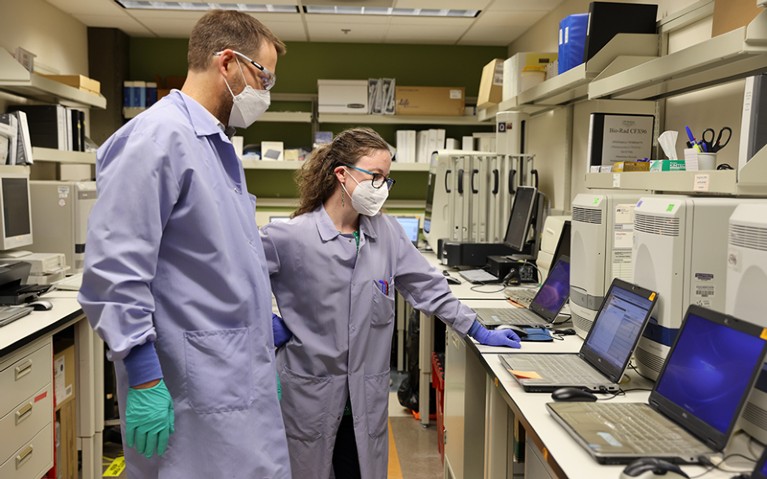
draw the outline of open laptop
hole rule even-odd
[[[576,387],[593,391],[619,391],[618,382],[624,373],[634,349],[648,321],[657,299],[657,293],[615,278],[610,287],[579,353],[554,353],[536,354],[528,353],[502,354],[500,359],[527,392],[550,392],[561,387]]]
[[[405,231],[410,240],[414,246],[418,247],[419,222],[419,218],[414,216],[394,216],[397,221],[398,221]]]
[[[700,456],[722,451],[731,436],[749,393],[762,366],[767,348],[767,329],[696,305],[690,305],[679,333],[670,351],[647,403],[625,402],[612,403],[596,402],[587,407],[574,403],[548,403],[547,408],[554,418],[600,463],[615,464],[628,463],[640,457],[655,457],[678,463],[700,463]],[[649,431],[635,431],[635,425]]]
[[[478,321],[486,327],[491,328],[501,325],[546,327],[553,324],[558,314],[568,299],[570,287],[569,279],[570,275],[570,265],[568,257],[562,256],[536,294],[528,309],[520,308],[479,308],[475,309]]]
[[[544,290],[548,300],[558,300],[565,293],[569,299],[569,257],[564,255],[558,258],[551,269],[550,274],[557,275],[557,280],[553,284],[555,288],[549,288],[549,284],[545,279],[543,284],[539,287],[508,287],[504,289],[504,295],[512,301],[525,307],[529,308],[532,302],[540,291]],[[556,288],[566,288],[562,290]]]

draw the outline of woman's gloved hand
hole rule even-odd
[[[129,388],[126,403],[126,430],[125,434],[128,447],[134,447],[136,451],[148,458],[156,452],[157,456],[162,456],[167,448],[169,437],[174,431],[174,414],[172,398],[163,380],[160,380],[157,385],[144,389]]]
[[[273,313],[272,316],[272,325],[275,347],[279,348],[288,342],[293,335],[281,317]]]
[[[469,335],[483,345],[494,346],[501,346],[513,348],[520,348],[521,346],[519,336],[513,331],[508,329],[502,330],[488,330],[476,320],[468,332]]]

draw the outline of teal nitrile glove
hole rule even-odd
[[[509,329],[501,330],[488,330],[476,320],[468,332],[469,335],[478,341],[481,345],[496,346],[502,346],[514,348],[520,348],[521,346],[519,336],[513,331]]]
[[[158,456],[162,456],[167,448],[169,437],[174,431],[174,414],[172,398],[163,380],[160,380],[158,384],[150,388],[144,389],[129,388],[126,401],[126,439],[128,447],[135,447],[136,451],[148,458],[152,456],[155,450]]]

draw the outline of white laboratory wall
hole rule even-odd
[[[88,74],[87,41],[87,27],[71,16],[57,9],[43,0],[0,0],[0,46],[12,52],[19,46],[37,55],[35,65],[42,73],[79,74]],[[7,97],[0,96],[0,111],[4,111],[7,104]],[[103,61],[111,61],[108,57]]]
[[[570,134],[568,126],[568,120],[569,108],[558,108],[530,118],[527,129],[528,133],[528,152],[535,153],[535,167],[539,172],[539,187],[549,200],[551,209],[563,211],[569,209],[570,198],[569,193],[569,157],[567,153],[570,146]]]

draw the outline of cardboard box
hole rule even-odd
[[[75,402],[71,401],[61,407],[56,414],[56,421],[58,429],[56,437],[55,466],[57,479],[78,479],[77,460],[76,431],[76,406]]]
[[[503,93],[503,65],[504,59],[495,59],[483,67],[477,102],[477,108],[488,108],[501,102]]]
[[[712,37],[717,36],[749,24],[763,9],[757,6],[755,0],[715,0],[712,22]]]
[[[63,405],[74,401],[75,393],[75,373],[76,369],[75,354],[75,346],[62,341],[56,344],[54,348],[54,386],[55,410],[59,410]]]
[[[670,160],[667,159],[663,160],[650,160],[650,171],[686,171],[686,160]]]
[[[100,94],[100,82],[83,75],[52,75],[44,74],[45,77],[58,82],[83,90],[91,93]]]
[[[396,106],[396,115],[449,116],[463,116],[465,104],[464,87],[429,87],[407,86],[396,86],[395,92]]]
[[[503,101],[515,97],[520,93],[545,80],[546,68],[549,64],[557,60],[559,54],[548,52],[541,53],[537,52],[521,52],[504,61],[503,72],[503,82],[502,93]]]
[[[328,80],[318,79],[318,113],[341,113],[364,114],[368,114],[368,80]]]

